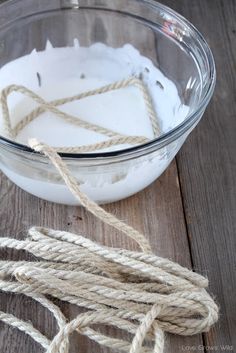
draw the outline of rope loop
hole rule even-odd
[[[9,325],[13,326],[29,335],[43,347],[47,353],[68,353],[69,345],[69,337],[72,332],[77,331],[100,344],[122,352],[138,353],[149,352],[162,353],[164,348],[164,332],[186,336],[208,331],[218,318],[218,308],[205,289],[208,283],[205,278],[175,263],[152,254],[111,248],[98,244],[80,235],[43,228],[34,227],[30,229],[25,240],[20,240],[5,238],[0,238],[0,248],[7,248],[26,251],[34,255],[38,261],[32,262],[0,261],[0,290],[5,292],[22,293],[38,301],[54,315],[59,328],[58,333],[51,342],[33,327],[8,314],[0,313],[0,319]],[[49,295],[88,310],[84,313],[79,315],[68,323],[58,308],[45,297]],[[132,342],[107,336],[93,327],[98,324],[116,327],[133,335]]]

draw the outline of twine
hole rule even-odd
[[[135,77],[130,77],[130,78],[93,90],[89,91],[67,98],[52,101],[48,103],[38,95],[24,86],[11,85],[2,90],[0,100],[2,110],[5,134],[14,141],[20,131],[22,131],[25,127],[39,116],[47,110],[68,123],[99,133],[111,138],[110,140],[90,145],[79,147],[54,147],[58,152],[77,153],[81,153],[104,149],[112,146],[126,144],[136,145],[145,143],[149,141],[148,138],[141,136],[129,136],[121,134],[109,129],[85,121],[81,118],[65,113],[56,107],[92,96],[106,93],[112,91],[126,88],[130,86],[137,87],[140,91],[144,100],[147,112],[152,126],[154,137],[157,137],[160,133],[160,129],[150,95],[143,81]],[[27,96],[39,104],[39,107],[26,116],[14,127],[12,127],[8,105],[8,96],[14,92],[17,92]]]
[[[32,138],[28,143],[32,149],[45,155],[53,164],[74,196],[90,212],[105,223],[117,229],[138,243],[142,252],[111,248],[100,245],[80,235],[38,227],[31,228],[24,241],[8,238],[0,238],[0,247],[26,251],[34,255],[38,261],[0,261],[0,290],[8,293],[23,294],[35,300],[52,313],[58,325],[58,333],[51,341],[30,324],[19,319],[10,314],[0,312],[0,320],[32,337],[48,353],[69,353],[69,336],[74,330],[101,345],[120,352],[135,353],[164,353],[164,332],[186,336],[207,332],[218,319],[218,307],[205,289],[208,285],[207,279],[167,259],[158,257],[152,253],[150,245],[145,236],[107,212],[91,200],[81,191],[77,181],[70,172],[66,164],[58,154],[58,150]],[[46,110],[52,112],[69,123],[74,123],[94,131],[98,131],[112,138],[107,141],[111,144],[120,144],[121,139],[128,139],[129,143],[134,143],[134,137],[118,135],[114,132],[86,122],[61,112],[55,107],[70,101],[136,84],[142,91],[153,127],[154,137],[158,132],[157,118],[153,119],[153,109],[150,98],[144,85],[132,78],[94,91],[87,92],[78,96],[48,103],[38,96],[24,87],[18,86],[11,86],[2,91],[1,100],[3,117],[8,135],[13,138],[27,125]],[[13,91],[25,93],[41,105],[23,119],[14,129],[11,125],[7,97]],[[87,309],[85,313],[80,314],[69,323],[58,307],[49,300],[48,295]],[[96,329],[96,325],[113,326],[134,336],[131,341],[110,337]],[[105,148],[99,144],[91,146],[82,146],[83,150]]]

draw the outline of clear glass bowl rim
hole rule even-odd
[[[105,161],[105,159],[107,163],[110,158],[113,162],[118,161],[120,158],[125,159],[129,159],[138,155],[146,155],[162,148],[168,145],[182,136],[199,120],[199,116],[203,113],[213,95],[216,83],[216,68],[213,54],[208,44],[203,36],[193,24],[174,10],[165,5],[153,0],[142,0],[144,5],[163,11],[177,20],[185,24],[188,29],[197,37],[200,43],[208,61],[208,72],[207,79],[209,83],[204,95],[196,106],[186,118],[183,123],[180,124],[166,133],[163,134],[159,137],[141,145],[109,152],[87,153],[58,153],[61,157],[66,159],[83,160]],[[29,146],[18,143],[0,135],[0,145],[14,149],[25,154],[30,154],[39,155],[40,153],[33,150]],[[14,2],[14,0],[9,0],[0,4],[0,10],[8,3]]]

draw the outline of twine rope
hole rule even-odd
[[[79,117],[76,117],[64,112],[56,107],[59,106],[89,97],[110,92],[115,90],[124,89],[130,86],[137,87],[140,91],[144,100],[146,108],[152,126],[154,138],[160,134],[160,129],[151,97],[145,85],[141,79],[134,77],[130,77],[130,78],[110,84],[94,90],[89,91],[70,97],[53,101],[48,103],[41,97],[24,86],[15,85],[11,85],[2,90],[0,100],[2,110],[5,134],[11,139],[15,140],[18,134],[29,124],[43,113],[47,111],[52,113],[59,118],[70,124],[104,135],[110,138],[109,140],[89,145],[77,147],[54,147],[58,152],[65,153],[84,153],[99,150],[113,146],[125,144],[137,145],[146,143],[150,140],[143,136],[129,136],[118,133],[110,129],[94,124],[88,122]],[[34,101],[40,105],[27,115],[14,127],[12,126],[8,104],[8,98],[14,91],[25,95]]]
[[[89,199],[80,189],[79,185],[58,153],[66,150],[48,146],[32,138],[29,142],[31,148],[49,158],[74,196],[91,213],[106,224],[115,228],[137,242],[142,252],[138,252],[102,246],[80,235],[45,228],[35,227],[30,229],[24,241],[8,238],[0,238],[0,248],[23,250],[34,255],[37,261],[0,261],[0,290],[8,293],[23,294],[38,302],[53,315],[57,323],[58,333],[51,341],[29,323],[20,320],[11,314],[0,312],[0,320],[30,336],[48,353],[69,353],[69,337],[72,332],[76,331],[103,346],[120,352],[131,353],[164,353],[164,332],[186,336],[208,331],[218,319],[218,308],[214,301],[206,291],[208,284],[207,279],[167,259],[160,258],[151,252],[151,247],[146,237],[130,226],[121,221]],[[142,82],[134,77],[99,89],[68,98],[48,103],[31,91],[21,86],[11,86],[3,90],[0,98],[5,126],[8,136],[14,139],[23,128],[45,111],[49,111],[68,122],[106,135],[112,139],[98,144],[79,147],[83,152],[104,148],[105,143],[112,145],[123,143],[141,143],[142,137],[121,136],[115,132],[89,123],[60,111],[57,106],[96,94],[100,94],[132,85],[136,85],[142,90],[155,137],[160,132],[150,96]],[[26,94],[38,103],[40,106],[20,121],[16,127],[12,127],[7,100],[9,94],[15,91]],[[87,310],[68,323],[58,306],[57,308],[47,296],[74,304]],[[131,334],[133,337],[131,341],[111,337],[96,329],[96,325],[113,326]],[[75,146],[72,151],[78,151]]]

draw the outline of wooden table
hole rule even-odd
[[[236,351],[236,258],[235,254],[236,216],[236,45],[236,0],[165,0],[164,3],[181,13],[197,26],[205,36],[214,52],[218,73],[218,82],[214,97],[202,121],[190,137],[175,160],[163,176],[147,189],[135,196],[121,202],[105,206],[106,210],[116,214],[119,218],[127,221],[149,236],[154,251],[161,256],[170,258],[203,274],[208,276],[210,283],[210,290],[216,297],[221,309],[220,322],[207,334],[190,338],[167,336],[166,353],[187,352],[208,352],[211,347],[212,352]],[[40,200],[22,191],[1,174],[0,183],[0,234],[6,236],[16,236],[20,238],[26,229],[32,225],[39,225],[88,234],[92,238],[96,239],[108,245],[118,245],[133,248],[133,244],[95,219],[81,208],[60,206]],[[30,321],[43,333],[51,337],[56,333],[55,323],[50,315],[35,303],[23,296],[0,294],[0,310],[14,313],[23,320]],[[0,323],[0,353],[38,353],[42,350],[28,337]],[[71,352],[108,352],[82,337],[73,334]],[[68,317],[74,317],[78,312],[78,308],[65,304],[59,304]],[[0,257],[17,259],[25,257],[10,251],[2,251]]]

